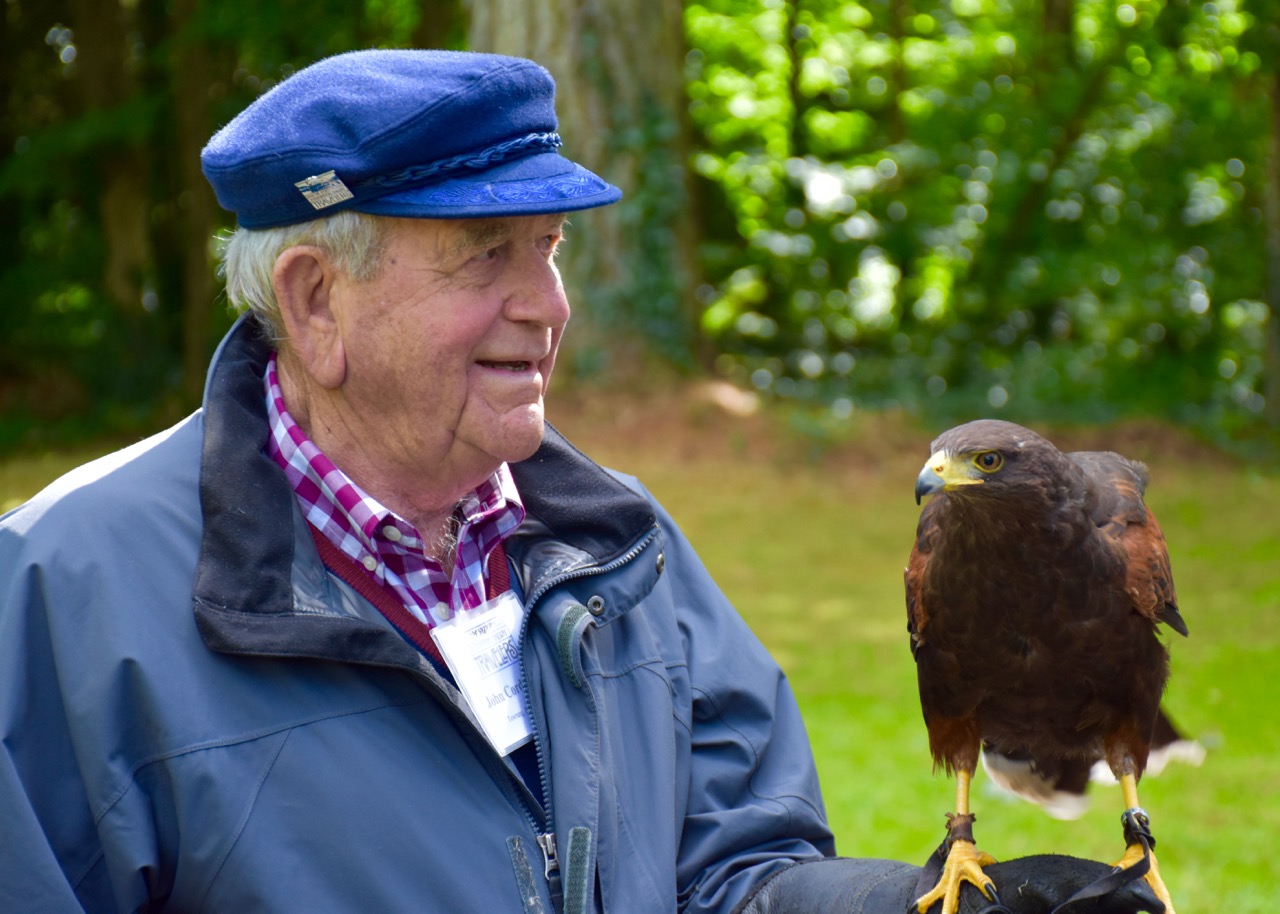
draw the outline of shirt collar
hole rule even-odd
[[[476,592],[483,603],[483,564],[490,550],[517,529],[526,513],[508,465],[502,463],[493,475],[465,495],[458,507],[458,566],[447,576],[436,562],[424,555],[424,539],[416,527],[371,496],[329,460],[288,412],[279,383],[276,354],[272,354],[265,370],[264,383],[270,432],[266,453],[283,469],[308,521],[345,554],[364,565],[375,576],[394,585],[404,577],[402,563],[394,563],[403,572],[388,581],[387,557],[407,558],[434,571],[435,597],[423,593],[419,603],[429,608],[441,600],[440,586],[452,577],[453,602],[474,605]]]

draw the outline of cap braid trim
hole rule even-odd
[[[463,170],[482,170],[504,160],[515,159],[537,153],[554,150],[562,145],[561,137],[555,132],[531,133],[490,147],[479,152],[456,156],[385,175],[376,176],[351,184],[352,188],[362,191],[376,190],[381,194],[393,192],[398,189],[419,186],[444,175]]]

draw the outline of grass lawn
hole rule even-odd
[[[824,446],[781,416],[729,421],[708,407],[669,405],[571,411],[558,424],[598,460],[639,476],[680,522],[722,587],[788,672],[805,715],[840,853],[922,861],[944,836],[944,814],[954,808],[954,782],[932,771],[907,639],[902,577],[918,514],[912,488],[936,430],[878,417],[855,418],[853,433]],[[1272,912],[1280,895],[1280,681],[1280,475],[1236,464],[1163,428],[1132,427],[1067,434],[1070,449],[1115,449],[1147,462],[1154,477],[1147,497],[1170,543],[1179,600],[1191,637],[1171,636],[1172,674],[1164,705],[1183,729],[1207,745],[1209,755],[1200,769],[1177,763],[1141,784],[1140,799],[1152,817],[1162,872],[1180,911]],[[1000,859],[1044,851],[1112,861],[1123,852],[1120,788],[1095,784],[1091,811],[1075,822],[1056,821],[1030,804],[999,795],[980,772],[973,791],[977,844]]]
[[[550,418],[595,459],[640,477],[681,523],[723,588],[789,673],[807,721],[841,854],[923,861],[943,836],[944,814],[954,807],[954,784],[932,773],[905,630],[902,573],[916,525],[913,484],[933,433],[897,419],[857,416],[835,439],[813,435],[814,426],[780,413],[735,420],[702,399],[668,395],[646,400],[568,398],[550,408]],[[1070,446],[1113,448],[1148,462],[1154,479],[1147,499],[1159,516],[1170,544],[1182,611],[1192,637],[1172,636],[1173,671],[1165,706],[1182,727],[1210,747],[1203,768],[1177,765],[1142,783],[1141,798],[1153,821],[1163,874],[1181,911],[1271,912],[1280,896],[1280,866],[1274,853],[1280,833],[1280,473],[1233,463],[1164,428],[1132,427],[1071,432]],[[1000,859],[1038,852],[1070,853],[1111,861],[1122,853],[1119,788],[1095,786],[1093,810],[1076,822],[1059,822],[1022,802],[995,795],[980,773],[973,794],[978,845]],[[57,474],[93,455],[88,451],[0,461],[0,508],[11,507]]]

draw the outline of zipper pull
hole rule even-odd
[[[536,841],[542,850],[544,858],[544,875],[547,881],[553,904],[553,909],[559,910],[563,902],[560,874],[560,868],[557,854],[556,839],[554,832],[537,835]]]
[[[538,834],[536,840],[542,850],[544,858],[544,876],[550,882],[554,877],[558,877],[559,867],[556,844],[556,837],[553,831],[543,834]]]

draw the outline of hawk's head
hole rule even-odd
[[[970,494],[992,495],[1003,492],[1024,492],[1027,486],[1042,484],[1046,474],[1052,472],[1061,455],[1047,439],[1017,424],[1000,420],[982,419],[955,427],[942,434],[933,442],[931,455],[918,476],[915,491],[917,504],[926,496],[940,492],[955,493],[963,497]]]

